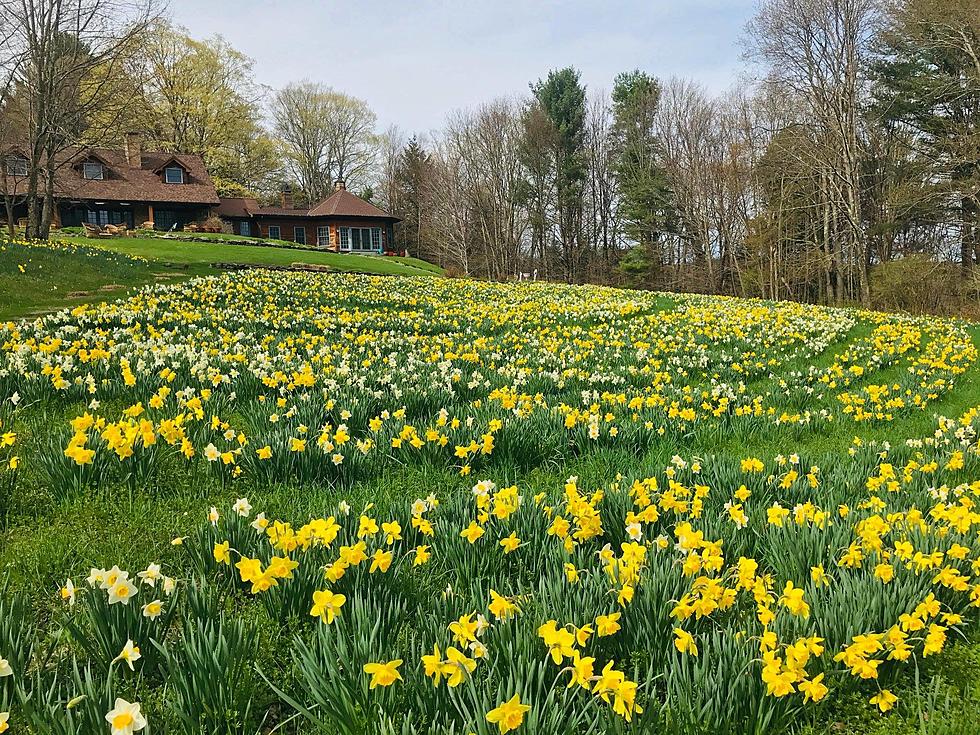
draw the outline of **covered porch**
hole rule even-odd
[[[140,228],[144,223],[152,222],[153,229],[162,231],[181,230],[188,224],[205,220],[210,214],[210,207],[198,205],[179,205],[171,203],[160,204],[140,202],[86,201],[64,202],[58,207],[61,226],[78,227],[87,224],[102,226],[125,224],[128,229]]]

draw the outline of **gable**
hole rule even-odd
[[[315,217],[363,217],[395,220],[399,219],[343,189],[334,192],[311,209],[309,215]]]

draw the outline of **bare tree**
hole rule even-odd
[[[749,54],[763,63],[769,80],[803,104],[816,142],[813,153],[819,159],[814,168],[823,175],[821,196],[828,210],[826,219],[840,224],[841,252],[833,252],[829,258],[835,279],[839,281],[836,291],[838,302],[847,294],[855,295],[866,305],[870,300],[868,275],[869,255],[862,214],[861,169],[863,154],[859,125],[861,88],[869,42],[879,4],[872,0],[764,0],[748,27]],[[835,242],[827,241],[827,246],[837,248]]]
[[[365,102],[316,83],[302,82],[285,86],[275,94],[272,106],[274,129],[286,158],[286,166],[289,173],[300,185],[311,201],[317,201],[328,193],[334,180],[343,178],[349,185],[367,183],[375,163],[379,141],[374,132],[376,117]]]
[[[55,174],[58,167],[65,164],[63,153],[86,137],[93,143],[111,122],[92,127],[95,111],[107,107],[106,94],[133,45],[156,16],[155,0],[3,0],[0,4],[0,26],[8,34],[7,45],[23,59],[14,76],[14,99],[9,103],[22,109],[28,157],[28,173],[25,190],[28,207],[27,236],[46,239],[54,214]]]

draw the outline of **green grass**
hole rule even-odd
[[[126,238],[100,240],[67,236],[64,241],[75,246],[71,248],[30,247],[0,240],[0,320],[36,316],[63,308],[121,298],[146,285],[178,281],[193,277],[220,273],[213,263],[232,263],[256,266],[289,266],[296,263],[329,266],[333,270],[388,275],[442,275],[441,269],[420,259],[342,254],[311,250],[182,241],[158,238]]]
[[[94,240],[81,239],[87,244],[113,251],[173,264],[208,265],[218,262],[252,265],[265,265],[286,266],[296,263],[327,266],[338,271],[393,275],[416,275],[441,274],[441,268],[415,258],[388,257],[333,253],[324,251],[200,242],[192,242],[159,238],[118,238]]]
[[[144,285],[182,279],[205,272],[200,267],[192,269],[149,262],[83,246],[63,249],[0,242],[0,320],[38,315],[58,309],[119,298]]]

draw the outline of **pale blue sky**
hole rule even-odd
[[[396,124],[407,132],[438,130],[451,110],[475,106],[494,97],[526,93],[529,82],[546,75],[549,69],[574,64],[589,88],[610,90],[615,73],[637,67],[662,78],[674,75],[697,79],[713,92],[731,87],[745,68],[737,44],[754,3],[750,0],[367,0],[169,0],[174,19],[199,37],[220,33],[237,48],[256,59],[257,82],[274,87],[307,77],[366,100],[378,114],[380,127]]]

